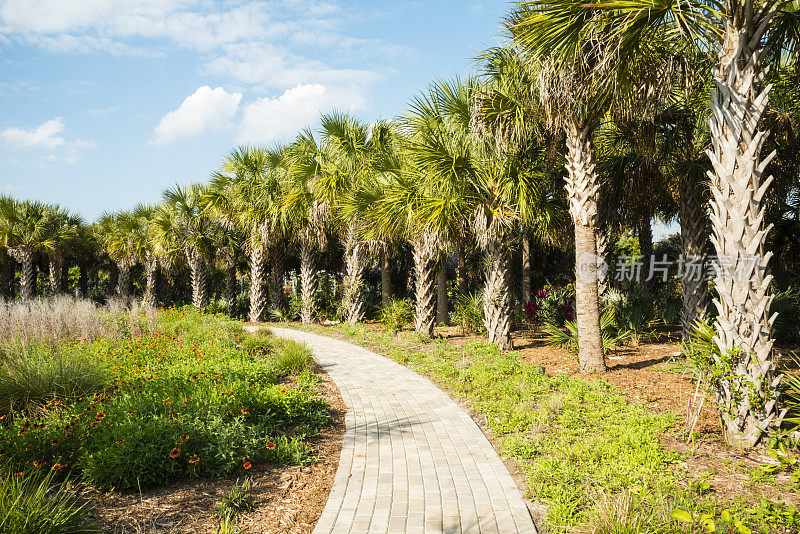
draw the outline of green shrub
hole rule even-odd
[[[634,344],[638,344],[642,338],[651,333],[658,320],[656,313],[655,300],[654,296],[645,290],[641,284],[631,284],[623,290],[609,289],[603,297],[603,308],[613,314],[614,324],[618,332],[627,331]]]
[[[56,399],[63,400],[92,394],[103,389],[110,382],[111,377],[107,369],[97,362],[71,352],[63,345],[41,346],[15,347],[5,355],[4,361],[0,362],[0,410],[7,414],[11,414],[15,411],[35,410]]]
[[[227,476],[247,470],[253,462],[303,464],[315,461],[307,440],[330,421],[329,406],[310,386],[311,380],[292,384],[278,383],[285,375],[298,373],[310,365],[309,349],[289,342],[278,351],[263,355],[251,354],[242,348],[241,328],[222,317],[181,310],[167,310],[159,314],[171,330],[182,332],[178,337],[167,333],[132,337],[127,342],[111,339],[70,345],[70,354],[81,361],[94,361],[107,366],[113,380],[106,389],[62,402],[52,401],[43,408],[16,418],[0,428],[0,457],[16,470],[71,471],[99,488],[139,489],[186,477]],[[198,323],[191,326],[189,316]]]
[[[407,324],[413,320],[413,307],[409,299],[392,299],[387,306],[380,307],[379,318],[380,322],[389,329],[395,331],[399,331]]]
[[[42,478],[20,472],[0,475],[0,532],[15,534],[78,534],[100,532],[97,528],[86,521],[83,505],[77,504],[75,491],[64,482],[54,485],[50,474]]]
[[[485,333],[483,303],[483,297],[481,293],[462,295],[457,301],[451,317],[456,323],[460,325],[463,331],[468,331],[478,333]]]
[[[564,329],[560,328],[554,324],[546,323],[543,327],[547,344],[553,346],[565,348],[573,354],[578,354],[578,330],[576,322],[567,320],[564,324]],[[601,317],[601,326],[603,349],[604,353],[622,345],[630,338],[631,333],[627,330],[617,330],[614,314],[611,310],[607,310]]]
[[[274,352],[277,342],[275,337],[269,329],[260,329],[250,335],[245,336],[242,340],[242,349],[252,356],[260,357],[264,357]]]
[[[276,356],[277,369],[282,372],[288,375],[293,374],[297,374],[313,365],[312,353],[307,345],[290,340],[285,340],[281,342],[281,346]]]

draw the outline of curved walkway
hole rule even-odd
[[[290,329],[271,328],[277,335],[306,343],[312,350],[317,361],[336,383],[348,408],[342,452],[334,485],[314,533],[421,532],[482,532],[536,532],[532,519],[510,474],[483,433],[466,412],[429,380],[386,358],[346,342]]]

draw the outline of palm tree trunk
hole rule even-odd
[[[443,255],[440,259],[436,273],[437,292],[436,323],[439,325],[445,325],[449,324],[448,300],[447,289],[447,273],[446,256]]]
[[[270,287],[271,291],[270,302],[270,306],[272,310],[277,310],[281,308],[283,304],[283,299],[286,252],[286,245],[285,241],[281,240],[272,247],[271,257],[272,261],[270,276]]]
[[[569,211],[575,227],[576,293],[577,321],[579,352],[579,366],[581,372],[605,372],[606,368],[603,354],[600,321],[597,267],[598,267],[596,238],[598,181],[594,148],[589,127],[573,123],[566,131],[568,149],[566,187],[569,203]]]
[[[63,258],[58,255],[49,255],[48,258],[49,281],[51,289],[52,295],[59,295],[62,291],[62,285],[61,281]]]
[[[719,264],[714,281],[719,297],[714,303],[718,311],[715,341],[723,355],[735,354],[731,376],[724,375],[717,384],[716,392],[728,443],[744,446],[756,445],[763,434],[779,426],[782,414],[777,413],[777,392],[782,376],[775,377],[771,332],[776,316],[768,314],[773,297],[768,293],[771,276],[766,273],[771,254],[763,251],[765,238],[771,227],[764,228],[764,195],[773,178],[762,175],[775,152],[762,159],[760,154],[767,132],[757,130],[759,121],[767,106],[770,87],[760,88],[764,73],[760,66],[761,50],[755,49],[773,14],[769,13],[761,20],[739,17],[734,21],[726,21],[725,46],[720,48],[718,69],[715,75],[716,90],[712,100],[710,126],[713,146],[707,151],[713,167],[710,175],[712,238]]]
[[[190,266],[192,281],[192,301],[195,308],[202,310],[207,307],[209,302],[208,285],[208,268],[206,260],[202,255],[192,250],[187,256]]]
[[[653,254],[653,237],[651,219],[648,215],[641,219],[638,228],[637,233],[639,241],[644,281],[645,285],[648,289],[652,289],[655,281],[655,276],[648,280],[650,271]]]
[[[158,281],[158,261],[155,255],[147,253],[144,264],[145,272],[145,280],[146,284],[145,288],[144,301],[146,307],[152,309],[156,308],[158,305],[157,291]]]
[[[681,241],[684,266],[681,282],[682,286],[682,304],[681,317],[682,335],[684,342],[688,342],[692,333],[694,324],[700,317],[706,313],[709,302],[707,280],[702,268],[706,262],[706,245],[708,241],[708,221],[697,184],[693,183],[686,177],[681,177],[679,184],[680,203],[679,214],[681,233]],[[697,265],[697,269],[689,267]]]
[[[608,234],[605,229],[598,224],[596,238],[596,252],[598,259],[598,265],[602,265],[604,267],[597,273],[598,277],[598,295],[601,299],[603,295],[609,288],[608,278],[608,271],[605,262],[610,247]]]
[[[510,336],[511,317],[510,290],[508,278],[510,261],[510,254],[508,248],[502,239],[497,238],[487,241],[487,255],[486,278],[483,297],[484,315],[484,324],[486,328],[489,342],[497,344],[501,350],[508,350],[513,348]]]
[[[390,304],[392,296],[391,267],[389,263],[389,255],[387,250],[388,244],[381,249],[381,279],[382,301],[383,307],[387,307]]]
[[[130,296],[131,278],[130,274],[131,266],[126,262],[118,262],[117,295],[124,299],[128,299]]]
[[[523,303],[530,302],[532,297],[531,284],[531,272],[530,249],[530,238],[527,232],[523,230],[522,237],[522,290],[521,294]]]
[[[259,243],[252,246],[250,253],[250,277],[251,281],[250,290],[250,301],[249,320],[252,322],[262,322],[266,319],[267,296],[265,289],[266,265],[266,258],[265,249],[263,245]]]
[[[466,268],[467,270],[466,261],[466,252],[465,254],[463,239],[459,239],[457,254],[458,258],[458,284],[460,297],[466,297],[468,290],[468,282]]]
[[[434,302],[434,286],[436,257],[438,253],[438,243],[435,235],[427,234],[418,239],[413,243],[415,298],[415,331],[428,336],[433,336],[435,315]]]
[[[348,323],[353,324],[360,322],[363,318],[365,313],[365,306],[363,292],[363,281],[365,257],[364,245],[359,242],[355,227],[351,225],[348,229],[345,239],[345,274],[343,282],[343,303]]]
[[[20,289],[20,300],[25,301],[32,300],[35,296],[35,278],[34,251],[29,248],[24,246],[13,248],[9,248],[8,251],[13,258],[21,264]]]
[[[301,239],[301,321],[304,325],[312,323],[316,314],[316,303],[317,275],[314,263],[314,252],[311,243],[306,239]]]
[[[79,265],[79,289],[81,298],[87,298],[88,290],[88,278],[87,267],[85,263],[81,262]]]
[[[229,317],[234,317],[236,313],[237,280],[236,265],[236,254],[230,250],[225,257],[225,290],[226,312]]]

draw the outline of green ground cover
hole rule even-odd
[[[304,464],[316,461],[307,442],[330,420],[328,404],[312,389],[318,380],[310,371],[310,352],[303,346],[267,335],[247,336],[238,321],[185,309],[159,311],[155,328],[140,334],[83,341],[66,337],[57,342],[5,344],[5,360],[0,366],[0,418],[0,458],[8,474],[1,485],[27,480],[32,488],[45,477],[83,481],[99,489],[138,490],[188,477],[220,477],[248,471],[257,461],[275,464]],[[0,516],[0,530],[7,531]]]
[[[460,345],[444,340],[430,340],[413,332],[401,331],[395,336],[392,332],[359,325],[338,325],[330,327],[299,327],[323,334],[331,334],[372,348],[429,377],[456,396],[467,399],[481,420],[485,421],[505,455],[516,460],[526,477],[529,498],[546,505],[546,526],[554,532],[632,533],[723,532],[797,532],[800,522],[798,511],[774,502],[746,499],[723,501],[709,487],[690,478],[683,465],[685,457],[664,447],[660,436],[673,430],[678,420],[672,412],[656,413],[641,404],[629,402],[625,395],[603,379],[562,375],[550,376],[540,373],[539,367],[522,361],[516,352],[500,352],[495,345],[479,340]]]

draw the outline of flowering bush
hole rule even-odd
[[[548,284],[537,290],[534,294],[533,300],[523,304],[523,310],[528,321],[532,325],[537,325],[543,323],[548,323],[563,326],[564,322],[570,320],[574,320],[574,289],[571,285],[563,288],[556,288]]]
[[[62,350],[71,357],[103,364],[112,378],[103,390],[75,398],[53,398],[35,411],[17,411],[0,426],[0,458],[13,470],[80,474],[96,487],[127,489],[163,484],[180,477],[230,475],[256,462],[303,464],[314,460],[306,441],[330,421],[328,406],[311,387],[313,374],[305,373],[291,384],[277,382],[300,371],[297,362],[311,362],[296,355],[303,348],[295,343],[288,348],[293,357],[284,358],[280,341],[272,351],[244,350],[242,328],[234,321],[185,309],[160,311],[161,332],[133,336],[123,340],[106,338],[93,341],[66,341]]]

